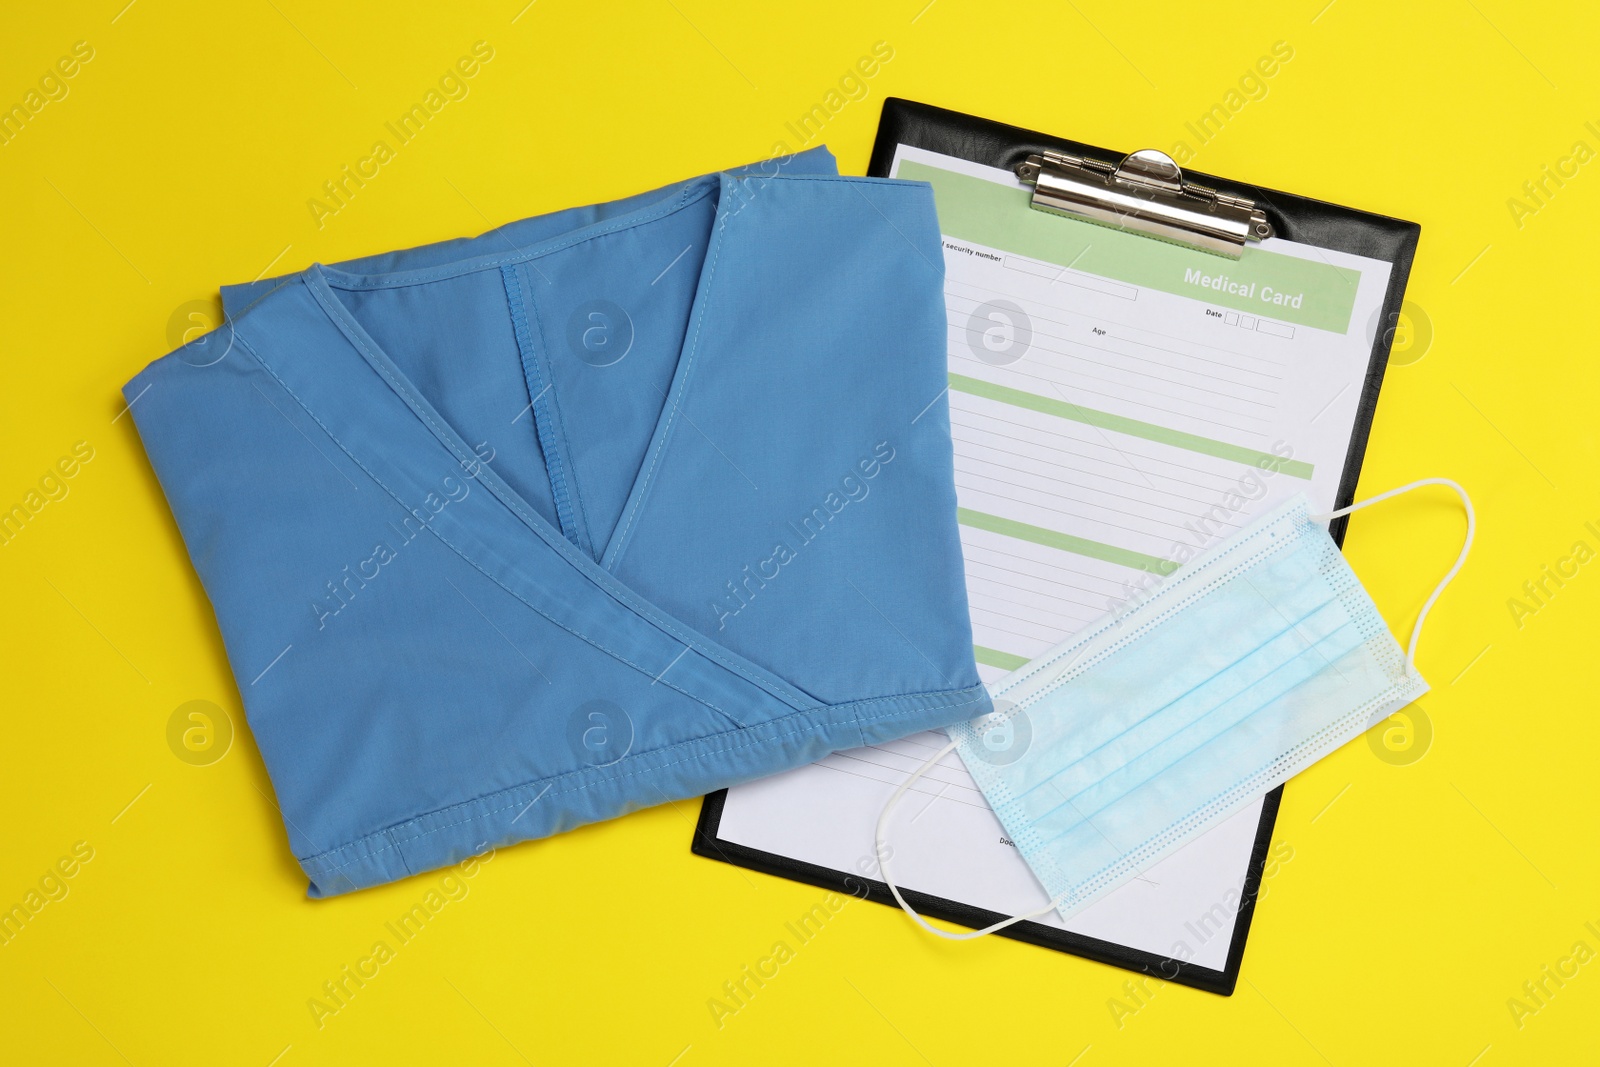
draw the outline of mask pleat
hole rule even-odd
[[[1232,722],[1233,711],[1254,699],[1260,706],[1260,694],[1299,658],[1316,658],[1343,655],[1345,647],[1330,651],[1321,646],[1347,626],[1348,618],[1338,605],[1331,603],[1289,625],[1266,644],[1243,657],[1226,671],[1124,732],[1117,741],[1051,779],[1050,789],[1082,809],[1087,798],[1095,811],[1128,790],[1120,785],[1135,775],[1144,775],[1153,759],[1165,767],[1174,764],[1188,750],[1196,749]],[[1037,818],[1044,819],[1052,813],[1044,810]],[[1359,641],[1352,630],[1346,637]]]
[[[1092,770],[1142,751],[1140,728],[1195,700],[1221,701],[1252,681],[1252,664],[1334,600],[1335,594],[1314,570],[1296,566],[1298,552],[1265,563],[1244,587],[1254,593],[1260,586],[1279,594],[1276,602],[1239,594],[1238,582],[1224,583],[1129,646],[1134,654],[1116,651],[1069,682],[1067,699],[1041,699],[1038,713],[1020,704],[1031,715],[1039,756],[1017,768],[1017,776],[1025,781],[1014,794],[1020,799],[1087,760]],[[1217,633],[1230,635],[1226,642],[1216,640]],[[1257,675],[1270,666],[1253,669]]]
[[[1227,734],[1254,716],[1271,709],[1276,702],[1317,675],[1326,666],[1360,643],[1360,635],[1347,623],[1312,645],[1292,634],[1288,638],[1299,642],[1299,650],[1283,658],[1256,657],[1272,666],[1260,677],[1229,700],[1193,709],[1199,713],[1159,743],[1122,761],[1115,770],[1092,782],[1070,799],[1067,810],[1083,813],[1081,822],[1099,818],[1101,831],[1110,823],[1124,847],[1132,847],[1148,835],[1140,825],[1124,825],[1116,820],[1115,805],[1146,787],[1169,797],[1179,788],[1190,794],[1216,795],[1239,770],[1239,756],[1247,763],[1254,757],[1226,745]],[[1046,842],[1074,830],[1074,824],[1063,825],[1047,811],[1034,820]]]
[[[1032,742],[1021,759],[995,766],[978,756],[979,731],[968,724],[951,730],[965,761],[1023,856],[1063,911],[1072,911],[1137,873],[1428,689],[1407,664],[1374,605],[1323,528],[1310,520],[1304,499],[1292,502],[1175,573],[1149,596],[1019,671],[995,689],[998,706],[1011,705],[1010,715],[1027,715]]]

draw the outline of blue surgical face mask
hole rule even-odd
[[[1459,484],[1428,478],[1330,514],[1313,516],[1300,496],[1180,569],[1150,593],[1008,676],[992,689],[995,712],[951,729],[952,742],[899,788],[880,816],[877,835],[880,858],[891,810],[907,789],[939,758],[956,749],[1050,899],[1048,906],[979,931],[957,934],[932,928],[906,906],[883,860],[883,875],[903,907],[927,930],[951,938],[972,938],[1051,910],[1073,913],[1124,883],[1427,691],[1412,661],[1427,612],[1465,561],[1475,527],[1471,503]],[[1327,520],[1429,483],[1452,487],[1466,504],[1467,534],[1460,556],[1420,612],[1408,651],[1403,653],[1323,524]]]

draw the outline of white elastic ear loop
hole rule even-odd
[[[1468,494],[1461,485],[1451,479],[1435,477],[1423,479],[1389,490],[1341,509],[1310,517],[1312,521],[1327,521],[1353,512],[1379,502],[1424,486],[1443,485],[1453,490],[1461,499],[1465,508],[1467,527],[1463,546],[1454,564],[1437,585],[1422,607],[1415,624],[1409,641],[1406,660],[1409,673],[1416,674],[1415,656],[1421,630],[1431,608],[1465,563],[1474,539],[1475,527],[1475,513]]]
[[[949,744],[925,762],[899,786],[883,808],[876,826],[875,843],[882,876],[895,899],[906,914],[927,932],[942,938],[953,940],[969,940],[990,934],[1024,920],[1041,916],[1057,908],[1054,900],[1038,910],[1006,919],[982,929],[957,933],[940,929],[929,924],[906,902],[890,873],[885,838],[892,810],[915,783],[921,779],[935,764],[958,747],[959,741],[952,740]]]

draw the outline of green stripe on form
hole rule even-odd
[[[1165,576],[1177,567],[1176,563],[1162,558],[1048,529],[970,509],[958,507],[958,520],[960,524],[1127,567]]]
[[[1243,463],[1264,470],[1275,470],[1303,480],[1310,481],[1314,469],[1312,464],[1106,412],[957,374],[951,372],[949,379],[950,387],[961,392],[1053,416],[1228,460]]]
[[[1013,672],[1029,662],[1026,658],[1014,654],[992,649],[982,646],[974,645],[975,660],[979,663]]]

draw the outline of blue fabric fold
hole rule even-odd
[[[126,385],[140,434],[214,609],[243,702],[313,897],[341,893],[456,862],[474,853],[789,769],[835,751],[966,720],[989,709],[973,660],[956,520],[945,376],[942,260],[930,189],[919,183],[837,177],[825,150],[711,175],[610,204],[543,215],[482,235],[225,289],[226,326],[157,361]]]

